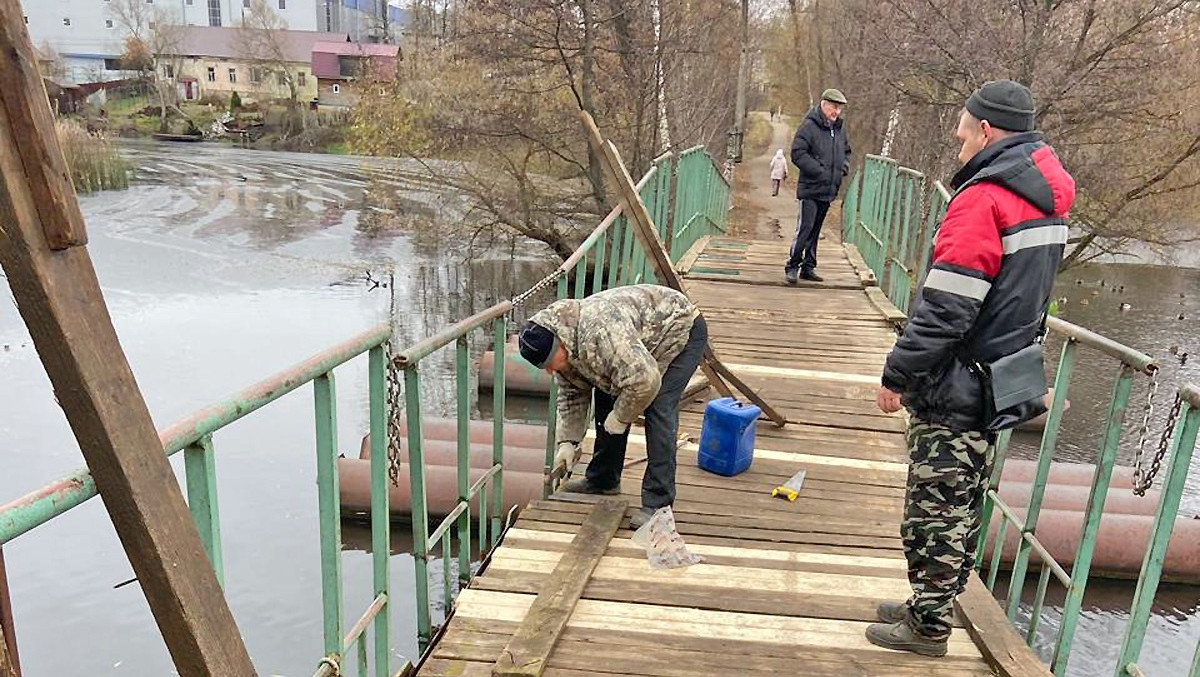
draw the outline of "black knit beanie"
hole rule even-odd
[[[520,333],[518,340],[520,353],[524,359],[538,369],[543,369],[556,351],[558,344],[558,340],[555,334],[550,330],[533,322],[529,322]]]
[[[1035,129],[1033,98],[1028,88],[1012,80],[997,80],[987,82],[973,93],[966,102],[966,108],[969,113],[980,120],[986,120],[994,127],[1004,130],[1018,132],[1031,131]]]

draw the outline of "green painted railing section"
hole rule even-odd
[[[843,241],[855,246],[893,304],[907,312],[925,268],[935,231],[949,197],[939,181],[927,189],[923,173],[901,166],[893,159],[868,154],[863,166],[852,177],[843,204]]]
[[[404,349],[393,347],[391,364],[387,355],[393,327],[383,324],[330,348],[227,399],[184,418],[159,433],[166,455],[185,451],[185,481],[190,510],[217,577],[224,585],[214,440],[218,431],[304,385],[313,384],[322,591],[323,655],[315,675],[325,677],[347,673],[348,656],[356,656],[360,675],[392,676],[390,602],[393,597],[388,564],[392,537],[388,493],[390,421],[396,420],[388,390],[402,390],[407,432],[418,641],[423,652],[434,634],[428,577],[431,552],[441,555],[443,608],[449,613],[455,593],[470,581],[473,561],[484,556],[499,540],[506,525],[503,504],[504,359],[494,361],[492,465],[472,482],[469,455],[471,338],[490,340],[496,347],[505,345],[514,303],[506,300]],[[344,625],[335,369],[366,352],[368,365],[373,600],[347,632]],[[674,262],[701,237],[724,232],[730,187],[704,149],[692,148],[675,161],[669,153],[657,159],[637,187],[655,225],[660,246],[668,246]],[[457,438],[457,505],[431,529],[427,510],[420,362],[453,343]],[[557,271],[557,296],[577,298],[618,286],[655,281],[650,261],[620,207],[613,209]],[[98,495],[89,471],[82,469],[0,507],[0,546]],[[545,492],[550,493],[564,473],[555,467],[553,434],[547,436]],[[557,392],[551,387],[548,429],[555,427]]]
[[[989,589],[995,590],[1008,533],[1018,534],[1008,587],[1001,599],[1010,622],[1017,624],[1032,557],[1040,569],[1029,617],[1022,629],[1028,645],[1034,646],[1052,577],[1064,588],[1065,599],[1050,661],[1051,670],[1060,677],[1066,673],[1085,594],[1104,507],[1110,485],[1134,380],[1153,378],[1158,368],[1152,357],[1070,323],[1051,317],[1046,324],[1050,333],[1063,339],[1045,428],[1041,438],[1030,498],[1022,517],[997,494],[1011,432],[1001,432],[996,442],[996,457],[981,516],[976,565]],[[925,190],[925,177],[887,157],[868,156],[862,168],[853,175],[843,202],[843,241],[856,247],[892,303],[907,313],[929,265],[934,238],[951,197],[939,181]],[[1071,382],[1080,347],[1099,353],[1114,362],[1116,373],[1103,424],[1103,432],[1078,545],[1070,573],[1055,561],[1036,535]],[[1176,519],[1200,425],[1200,390],[1187,384],[1180,389],[1181,416],[1170,444],[1170,463],[1162,488],[1115,675],[1141,675],[1137,666],[1171,534]],[[1195,660],[1188,677],[1200,677],[1200,645]],[[995,519],[999,519],[994,534],[988,533]]]

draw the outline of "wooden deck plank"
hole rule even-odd
[[[496,660],[492,673],[493,677],[540,677],[545,670],[549,655],[576,607],[586,585],[603,559],[602,555],[625,513],[627,502],[606,497],[594,505],[565,553],[552,553],[552,559],[540,560],[549,565],[539,572],[549,576],[538,592],[517,631]],[[494,554],[492,565],[502,567],[504,559],[525,551],[511,550]]]
[[[909,593],[899,530],[908,460],[903,417],[880,414],[873,401],[884,361],[895,340],[895,313],[867,293],[863,280],[834,237],[819,243],[826,283],[790,288],[779,283],[789,244],[715,237],[689,255],[692,271],[682,282],[707,317],[712,344],[729,368],[790,420],[784,429],[759,421],[753,466],[734,478],[719,476],[697,468],[699,431],[710,390],[683,402],[674,510],[678,531],[704,562],[682,570],[652,571],[624,522],[599,552],[598,560],[544,665],[546,676],[643,675],[658,677],[728,674],[884,675],[940,677],[986,675],[1005,660],[1011,674],[1044,675],[997,630],[997,646],[981,652],[988,598],[978,593],[968,600],[977,621],[969,634],[956,616],[949,657],[934,659],[873,647],[862,634],[880,601],[904,599]],[[447,631],[419,672],[423,675],[486,675],[515,632],[535,596],[544,591],[599,496],[562,494],[526,506],[483,572],[460,597]],[[629,439],[620,495],[636,510],[645,463],[645,431],[636,425]],[[770,490],[802,468],[808,473],[805,486],[795,503],[770,498]],[[588,463],[593,434],[589,434],[577,473]]]

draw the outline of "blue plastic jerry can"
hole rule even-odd
[[[745,471],[752,464],[755,441],[755,424],[761,413],[760,408],[752,404],[743,404],[732,397],[710,400],[706,406],[699,445],[698,466],[704,470],[725,476],[733,476]]]

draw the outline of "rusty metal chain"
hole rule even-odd
[[[543,290],[557,283],[560,278],[566,273],[562,269],[557,269],[540,280],[524,292],[514,297],[511,301],[514,308],[519,307],[532,297]]]
[[[400,417],[403,410],[402,401],[403,395],[402,372],[397,366],[394,341],[396,328],[396,308],[394,274],[390,285],[391,299],[389,311],[389,319],[393,337],[386,342],[384,351],[386,375],[386,385],[385,412],[389,482],[394,486],[400,486],[401,454]]]
[[[1158,389],[1158,373],[1155,369],[1150,375],[1150,384],[1147,390],[1147,398],[1143,410],[1143,420],[1135,453],[1134,470],[1132,481],[1133,493],[1138,496],[1144,496],[1151,487],[1165,457],[1181,412],[1182,398],[1177,394],[1160,437],[1148,470],[1145,469],[1145,447],[1154,408],[1153,401]]]

